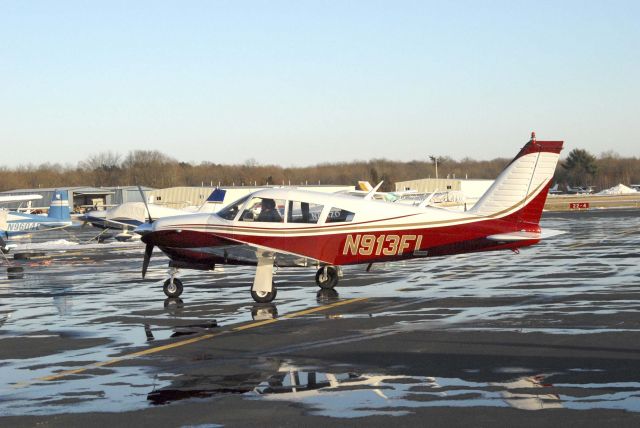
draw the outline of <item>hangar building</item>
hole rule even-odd
[[[18,189],[2,192],[0,194],[8,196],[29,195],[33,194],[42,196],[42,199],[31,201],[31,208],[35,210],[47,211],[51,200],[56,190],[66,190],[69,194],[69,204],[71,212],[81,212],[90,208],[101,207],[107,207],[127,202],[143,201],[137,186],[111,187],[101,188],[82,186],[73,186],[71,187]],[[27,206],[27,202],[14,202],[3,204],[3,208],[14,209]],[[145,194],[152,189],[148,187],[142,187]]]

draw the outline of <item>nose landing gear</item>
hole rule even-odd
[[[170,276],[163,284],[163,290],[166,296],[170,298],[177,298],[182,294],[183,290],[183,285],[181,280],[175,277],[178,273],[178,269],[172,267],[169,272]]]
[[[256,272],[251,290],[251,297],[258,303],[270,303],[276,298],[277,290],[273,278],[273,270],[275,258],[273,254],[265,251],[259,251],[257,254],[257,263]]]
[[[260,303],[268,303],[272,302],[275,298],[277,294],[277,289],[274,282],[272,284],[271,291],[261,290],[251,290],[251,296],[255,302]]]

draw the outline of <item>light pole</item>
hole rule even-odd
[[[428,157],[430,157],[431,161],[435,163],[435,171],[436,179],[438,179],[438,157],[432,155]]]

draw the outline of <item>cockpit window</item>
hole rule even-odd
[[[242,214],[239,220],[246,222],[275,222],[280,223],[284,221],[284,213],[285,201],[278,199],[253,197],[247,205]]]
[[[349,222],[353,220],[355,213],[339,208],[333,207],[328,214],[327,218],[325,223],[344,222]]]
[[[289,208],[287,222],[290,223],[300,223],[315,224],[319,221],[321,213],[323,209],[323,205],[305,202],[293,201],[289,201]]]
[[[216,214],[223,219],[230,220],[234,220],[234,219],[242,206],[249,197],[250,196],[245,196],[222,209]]]

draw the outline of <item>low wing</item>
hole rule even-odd
[[[256,244],[223,234],[208,234],[208,242],[202,242],[202,246],[194,245],[194,240],[183,237],[173,244],[166,240],[167,234],[180,233],[185,234],[189,231],[183,231],[145,232],[153,226],[146,224],[136,229],[136,233],[142,234],[142,241],[149,245],[158,246],[173,260],[175,265],[197,269],[210,269],[213,264],[257,265],[258,255],[268,253],[274,257],[274,265],[282,267],[301,267],[325,263],[308,257],[279,249]],[[159,233],[164,234],[163,244],[159,244],[154,237]]]
[[[221,256],[233,262],[238,262],[243,264],[252,263],[257,263],[257,250],[267,251],[273,253],[275,257],[275,265],[282,267],[304,267],[318,263],[324,264],[322,261],[316,260],[303,255],[290,252],[279,249],[247,242],[237,238],[231,238],[219,236],[219,238],[231,241],[229,246],[206,247],[197,250]]]

